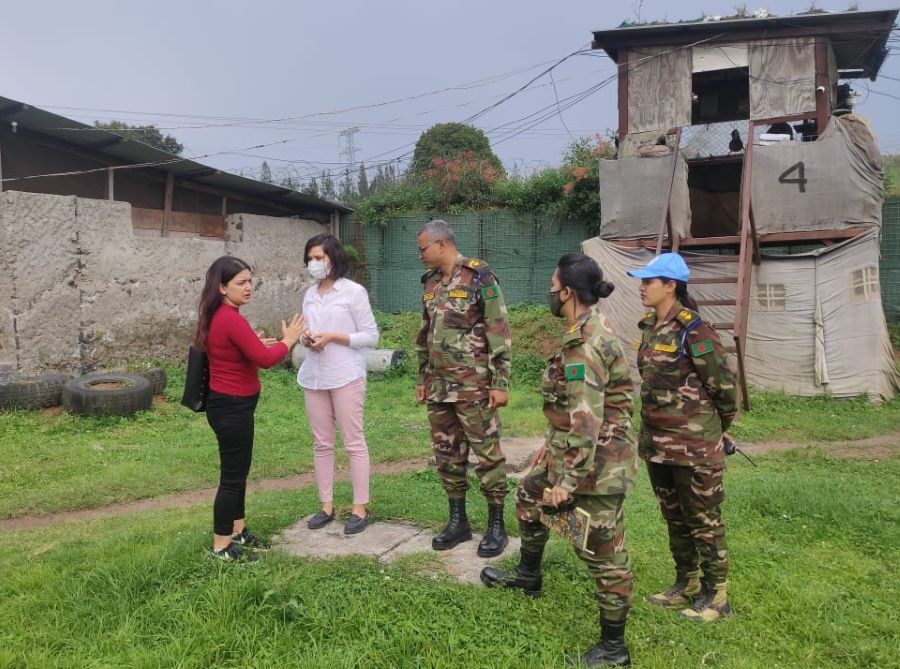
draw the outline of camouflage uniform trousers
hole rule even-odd
[[[574,494],[575,505],[591,514],[591,527],[586,546],[589,553],[574,545],[575,552],[585,565],[596,584],[596,593],[601,619],[610,622],[621,622],[625,620],[632,605],[633,576],[630,556],[626,548],[623,507],[624,495],[584,495]],[[546,469],[539,466],[523,478],[516,492],[516,510],[520,528],[522,547],[524,551],[536,553],[541,551],[549,538],[550,530],[540,522],[540,503],[544,489],[552,486],[548,479]]]
[[[500,448],[499,435],[500,423],[497,409],[487,407],[487,399],[451,402],[428,402],[427,410],[432,436],[432,448],[438,473],[449,498],[464,498],[469,486],[467,474],[470,446],[478,460],[475,471],[480,481],[481,492],[490,503],[502,504],[509,491],[506,472],[504,468],[506,460]]]
[[[668,527],[670,549],[676,565],[676,572],[679,578],[700,567],[703,573],[703,581],[709,585],[725,582],[728,570],[728,559],[724,524],[721,517],[720,505],[724,499],[723,478],[724,466],[720,464],[707,466],[690,466],[670,465],[648,462],[647,466],[651,484]]]

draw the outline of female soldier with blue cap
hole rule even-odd
[[[630,276],[641,279],[640,292],[642,303],[651,310],[639,324],[642,334],[637,363],[641,375],[642,425],[638,452],[646,462],[650,480],[668,528],[670,549],[676,566],[676,582],[664,592],[647,597],[650,604],[680,610],[682,615],[695,621],[712,622],[731,613],[726,590],[728,558],[720,505],[724,498],[723,483],[724,457],[723,434],[737,414],[736,378],[728,366],[726,353],[715,330],[703,321],[686,289],[690,271],[679,253],[661,253],[644,268],[627,272]]]

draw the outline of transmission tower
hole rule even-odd
[[[356,161],[356,155],[360,148],[355,146],[354,139],[354,135],[361,130],[359,127],[350,127],[339,132],[339,146],[343,145],[340,151],[340,158],[346,158],[346,162],[352,167]]]

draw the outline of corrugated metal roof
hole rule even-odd
[[[274,207],[296,207],[298,213],[311,209],[329,213],[335,210],[349,213],[352,209],[342,204],[279,186],[232,174],[187,158],[163,151],[139,141],[124,137],[112,131],[94,127],[0,95],[0,120],[7,122],[15,121],[18,126],[69,144],[84,150],[98,153],[120,163],[139,165],[150,163],[147,167],[173,173],[176,178],[271,201]]]
[[[874,80],[886,56],[886,42],[897,18],[898,9],[887,10],[801,14],[791,16],[758,18],[753,17],[671,23],[626,25],[615,29],[594,31],[593,49],[604,49],[616,63],[621,50],[641,46],[685,45],[701,41],[705,44],[724,43],[770,37],[805,36],[826,36],[831,40],[839,69],[847,78],[866,77]]]

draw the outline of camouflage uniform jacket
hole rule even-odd
[[[491,389],[508,390],[510,373],[511,339],[507,310],[497,279],[486,263],[458,255],[449,282],[444,285],[440,270],[431,270],[421,278],[424,285],[422,322],[415,344],[419,362],[417,383],[426,386],[427,400],[431,402],[454,402],[484,399]]]
[[[632,488],[637,471],[634,436],[632,431],[633,397],[634,388],[627,359],[620,341],[602,312],[592,310],[582,315],[574,326],[563,335],[561,350],[550,358],[542,380],[543,410],[549,422],[546,438],[546,453],[543,464],[547,469],[550,481],[572,493],[591,495],[622,495]]]
[[[715,330],[703,321],[699,314],[676,302],[663,323],[658,327],[655,312],[648,313],[639,324],[642,334],[638,355],[638,366],[642,381],[641,392],[643,425],[639,442],[640,456],[649,461],[664,464],[705,466],[722,463],[724,459],[722,436],[737,414],[737,400],[735,376],[728,365],[726,353]]]

